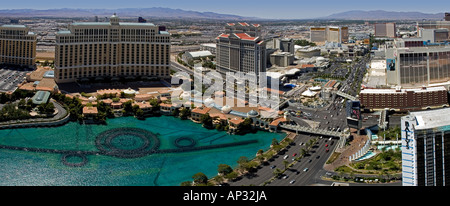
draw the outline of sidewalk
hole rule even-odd
[[[351,163],[349,160],[349,156],[353,155],[363,147],[368,139],[366,135],[357,135],[355,130],[352,129],[351,132],[353,139],[350,143],[350,144],[341,149],[336,149],[335,152],[340,153],[339,157],[334,161],[330,164],[326,164],[324,165],[324,169],[329,171],[333,171],[340,166],[345,165],[347,165]]]

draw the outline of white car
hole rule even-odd
[[[286,159],[290,156],[287,155],[283,157],[285,158],[283,159]]]
[[[292,184],[296,181],[294,180],[292,180],[288,183]]]

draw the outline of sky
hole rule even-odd
[[[2,0],[0,9],[44,9],[67,8],[100,9],[99,8],[109,9],[126,8],[143,8],[160,7],[205,12],[212,12],[224,14],[230,14],[251,17],[255,17],[277,19],[304,19],[322,17],[337,13],[353,10],[367,10],[404,11],[416,11],[426,13],[433,13],[450,12],[450,0],[434,0],[430,1],[418,0],[313,0],[244,0],[141,0],[73,0],[69,1],[65,0],[16,0],[14,1]]]

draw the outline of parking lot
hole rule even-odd
[[[1,67],[0,68],[0,92],[4,92],[13,91],[17,88],[18,84],[22,83],[25,79],[26,77],[26,73],[27,73],[31,70],[24,69],[20,69],[12,67],[7,66],[3,66]]]

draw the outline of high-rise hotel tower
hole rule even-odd
[[[412,112],[408,115],[401,118],[402,155],[402,184],[405,186],[446,186],[450,185],[450,108],[423,111],[417,112]]]
[[[0,28],[0,64],[8,64],[24,66],[29,67],[34,67],[36,59],[36,33],[31,32],[29,28],[23,25],[2,25]]]
[[[151,23],[139,23],[119,22],[119,18],[115,14],[110,18],[110,22],[77,22],[69,25],[69,30],[65,31],[59,31],[56,36],[55,69],[55,81],[59,83],[72,82],[85,79],[131,77],[141,77],[167,79],[170,78],[170,34],[166,31],[161,31],[158,26]]]
[[[216,38],[217,70],[220,74],[225,74],[228,72],[233,72],[250,73],[256,75],[257,78],[261,72],[266,72],[266,45],[261,36],[251,36],[254,35],[260,35],[260,25],[256,24],[238,23],[239,24],[228,23],[225,28],[226,33],[223,33]]]

